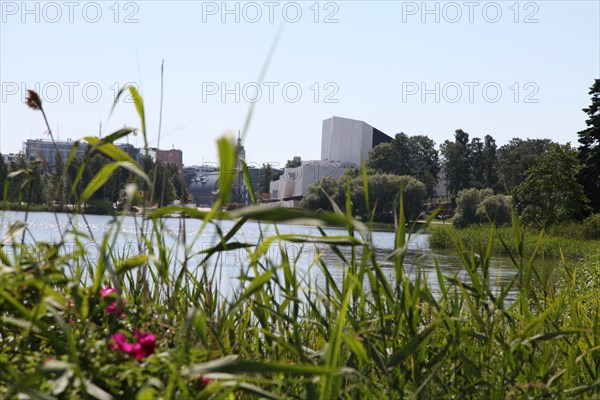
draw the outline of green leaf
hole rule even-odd
[[[139,255],[132,257],[120,262],[116,267],[116,274],[123,274],[146,263],[149,259],[149,255]]]
[[[345,294],[335,323],[334,330],[329,341],[325,357],[326,359],[326,367],[333,369],[338,369],[338,361],[341,355],[342,336],[344,332],[350,299],[356,282],[354,276],[348,275],[344,284]],[[320,398],[323,400],[338,398],[337,389],[341,383],[341,377],[327,375],[323,381]]]
[[[113,399],[112,395],[111,395],[96,385],[92,382],[88,380],[84,380],[84,386],[87,393],[88,394],[93,397],[99,400],[111,400]]]
[[[81,201],[85,202],[97,191],[108,181],[114,172],[118,169],[119,165],[116,161],[105,165],[102,168],[96,175],[88,184],[84,190],[81,196]]]
[[[242,294],[230,308],[230,313],[233,314],[233,311],[239,306],[248,298],[253,294],[262,288],[262,286],[266,283],[272,278],[273,274],[273,270],[269,270],[256,277],[252,280],[250,284]]]
[[[138,91],[135,86],[131,85],[128,87],[134,101],[136,109],[141,121],[143,138],[144,138],[144,147],[146,150],[148,146],[147,139],[147,135],[145,115],[145,111],[144,106],[143,99],[141,95]]]
[[[18,220],[9,226],[9,228],[8,233],[3,237],[0,243],[1,244],[8,244],[12,242],[14,238],[22,234],[25,229],[26,229],[27,225],[28,224],[24,221]]]
[[[226,134],[226,135],[218,139],[217,144],[220,164],[219,171],[219,197],[222,204],[226,204],[230,202],[234,181],[238,174],[236,167],[236,148],[232,134]]]
[[[52,395],[59,395],[65,391],[68,386],[70,379],[73,375],[72,371],[68,370],[62,373],[57,379],[52,382],[51,391]]]
[[[0,321],[2,321],[2,325],[5,326],[11,325],[19,328],[25,331],[30,330],[37,333],[41,331],[39,328],[30,322],[20,319],[8,316],[1,316]]]
[[[81,200],[85,202],[108,181],[114,172],[120,167],[127,169],[141,177],[150,185],[152,185],[148,177],[136,163],[125,161],[119,161],[107,164],[102,167],[102,168],[90,182],[84,190],[81,196]]]
[[[423,330],[416,335],[411,338],[412,339],[393,354],[388,365],[389,369],[395,368],[398,364],[416,351],[421,343],[432,333],[434,329],[437,325],[437,323],[433,323]]]
[[[130,127],[126,127],[116,131],[109,135],[102,138],[102,141],[106,143],[114,143],[115,141],[127,136],[132,133],[135,132],[135,129]]]
[[[225,373],[279,373],[295,375],[333,375],[336,371],[335,369],[309,364],[294,364],[269,362],[249,361],[241,360],[237,356],[233,355],[203,363],[192,365],[187,373],[183,374],[195,378],[216,372]]]
[[[243,171],[245,182],[248,189],[248,192],[251,198],[252,204],[256,204],[256,200],[254,190],[252,186],[251,178],[249,172],[246,162],[243,160],[241,160],[241,163]]]
[[[134,159],[130,157],[127,153],[113,144],[105,142],[103,139],[96,137],[83,137],[84,140],[89,143],[93,150],[99,151],[115,161],[127,161],[135,164]]]

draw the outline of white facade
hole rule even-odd
[[[276,181],[270,182],[270,194],[272,200],[280,200],[296,198],[297,199],[302,197],[308,193],[308,187],[319,179],[326,177],[338,178],[344,176],[348,168],[356,167],[354,164],[334,161],[315,160],[317,161],[304,161],[300,167],[292,168],[286,168],[283,175]]]
[[[361,166],[361,160],[367,161],[368,153],[373,148],[373,140],[374,128],[368,124],[362,121],[337,117],[333,117],[323,121],[322,133],[321,156],[322,160],[338,161],[351,163],[357,166]]]
[[[325,177],[338,178],[344,176],[348,168],[360,167],[362,161],[366,161],[370,150],[377,144],[392,140],[391,138],[363,121],[348,119],[335,116],[323,121],[322,130],[321,160],[302,162],[302,166],[295,168],[285,168],[283,175],[276,181],[270,182],[270,196],[272,201],[278,201],[279,205],[286,207],[297,207],[297,201],[308,193],[308,187],[318,180]]]
[[[447,183],[448,183],[444,172],[442,168],[438,174],[438,180],[437,184],[435,188],[435,197],[440,198],[447,198],[449,195],[447,187]]]

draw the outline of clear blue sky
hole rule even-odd
[[[109,121],[108,117],[116,87],[132,81],[140,88],[145,101],[150,142],[155,146],[158,129],[161,60],[165,59],[163,127],[160,148],[182,148],[186,165],[217,161],[215,139],[225,131],[241,129],[253,97],[259,74],[279,27],[283,32],[265,79],[245,144],[249,163],[283,163],[297,154],[304,159],[320,159],[321,122],[334,115],[363,120],[390,135],[400,132],[429,135],[437,144],[451,138],[458,127],[475,136],[493,135],[500,147],[514,137],[549,138],[561,143],[577,141],[577,132],[585,128],[585,114],[580,110],[591,103],[587,93],[594,79],[600,77],[600,1],[402,2],[398,1],[272,2],[227,2],[228,15],[221,2],[180,1],[92,2],[25,2],[3,0],[0,47],[0,75],[2,86],[0,145],[1,153],[17,152],[25,139],[43,137],[45,129],[41,115],[24,107],[25,88],[40,87],[52,128],[63,139],[98,134],[100,120],[105,135],[124,125],[140,126],[133,104],[120,103]],[[142,145],[140,136],[130,142]],[[230,90],[222,100],[222,89]]]

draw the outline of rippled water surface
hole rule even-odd
[[[68,252],[69,243],[74,243],[73,231],[84,232],[89,237],[80,237],[92,258],[96,257],[104,236],[111,235],[111,249],[120,255],[131,256],[139,253],[138,247],[139,237],[144,221],[139,217],[121,217],[117,220],[107,216],[89,215],[84,217],[76,215],[35,212],[27,216],[26,242],[41,241],[51,242],[59,240],[65,234]],[[217,227],[211,224],[204,226],[202,220],[169,218],[164,220],[161,232],[171,253],[171,263],[176,269],[187,256],[189,270],[198,271],[203,256],[200,252],[218,243]],[[457,276],[464,281],[468,281],[466,272],[455,252],[432,251],[429,247],[426,233],[415,233],[408,238],[408,250],[403,266],[409,275],[414,275],[417,265],[421,267],[430,285],[437,287],[437,275],[435,269],[435,261],[439,263],[445,275]],[[323,277],[322,272],[314,264],[318,256],[325,259],[328,270],[337,279],[341,280],[345,269],[339,257],[326,247],[311,244],[285,243],[288,253],[297,259],[298,272],[318,283]],[[271,224],[247,222],[231,240],[254,244],[258,242],[262,232],[263,237],[274,235],[277,231],[282,234],[321,235],[317,229],[309,226],[278,224],[276,228]],[[215,272],[223,285],[233,287],[242,267],[248,264],[248,250],[239,249],[226,252],[214,257],[203,267]],[[376,248],[376,256],[390,280],[394,278],[394,263],[386,258],[394,248],[394,232],[375,231],[373,235],[373,242]],[[497,286],[505,284],[514,276],[515,270],[508,259],[497,258],[492,261],[490,277]],[[26,217],[24,212],[0,212],[0,237],[5,237],[11,224]],[[265,256],[277,262],[280,258],[279,244],[274,243],[269,248]],[[348,234],[344,230],[327,228],[325,232],[331,236],[343,236]],[[236,224],[230,221],[222,221],[219,227],[225,234]],[[347,247],[340,247],[342,254],[349,258],[352,251]]]

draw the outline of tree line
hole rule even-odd
[[[401,177],[405,185],[407,177],[412,177],[424,186],[425,194],[422,200],[435,198],[437,184],[445,184],[448,196],[455,206],[458,198],[470,205],[469,211],[458,208],[456,220],[463,222],[481,220],[488,210],[506,219],[506,207],[514,206],[525,222],[547,225],[573,219],[579,220],[591,214],[600,212],[600,79],[596,79],[590,90],[591,106],[582,110],[589,116],[586,122],[588,128],[578,133],[579,146],[575,148],[569,143],[562,145],[547,139],[525,139],[515,138],[499,148],[491,134],[483,138],[473,137],[461,129],[455,130],[454,139],[444,141],[437,150],[435,141],[424,135],[410,136],[402,132],[396,135],[390,142],[377,145],[370,151],[366,167],[369,183],[385,181],[395,186],[394,190],[378,191],[377,184],[373,184],[373,200],[379,203],[381,213],[386,207],[380,207],[389,202],[388,196],[399,193],[401,182],[391,177]],[[303,203],[305,207],[313,209],[331,209],[326,203],[330,198],[342,200],[339,194],[343,192],[343,177],[337,182],[329,177],[312,185]],[[353,184],[361,183],[353,180]]]
[[[62,210],[69,204],[79,203],[78,195],[82,193],[85,187],[111,160],[106,156],[98,152],[86,153],[82,159],[76,157],[65,163],[57,151],[55,164],[50,168],[43,160],[30,160],[22,153],[17,154],[16,159],[8,164],[0,153],[0,188],[4,189],[3,198],[10,203],[25,203],[35,205],[43,205]],[[167,205],[178,199],[185,199],[187,194],[181,171],[175,164],[152,160],[150,156],[144,156],[140,165],[153,181],[153,189],[126,168],[118,168],[110,177],[88,200],[88,204],[98,209],[111,210],[115,204],[119,209],[126,202],[124,188],[127,183],[137,183],[140,193],[153,193],[151,203],[161,206]],[[78,174],[83,163],[85,164],[80,177]]]

